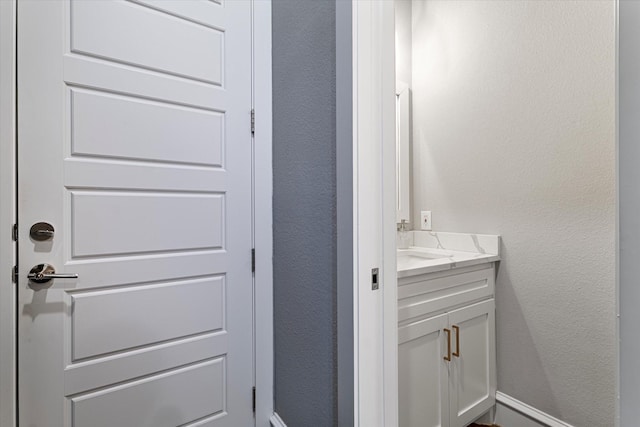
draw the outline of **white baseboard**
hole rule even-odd
[[[510,396],[498,391],[496,394],[496,402],[500,405],[527,417],[544,427],[573,427],[573,426],[550,415],[533,407]],[[498,406],[497,417],[500,412],[500,408]],[[496,422],[500,422],[497,418]]]
[[[510,396],[498,391],[496,394],[496,400],[498,407],[496,411],[496,422],[500,422],[500,418],[506,419],[510,420],[509,424],[504,427],[512,427],[517,426],[524,427],[575,427],[550,415]],[[287,427],[285,423],[275,411],[270,420],[271,427]],[[525,418],[531,421],[525,426],[523,421],[517,421],[518,417],[524,420]],[[504,410],[511,412],[506,414]]]
[[[272,427],[287,427],[283,420],[282,420],[278,414],[274,412],[275,413],[271,416],[270,421]]]

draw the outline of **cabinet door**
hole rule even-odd
[[[448,362],[443,359],[447,352],[447,337],[444,331],[448,324],[448,318],[447,313],[400,327],[398,332],[399,400],[399,427],[449,427],[449,397]]]
[[[488,410],[495,402],[496,380],[495,333],[495,300],[493,299],[455,310],[449,313],[449,321],[452,331],[452,350],[454,354],[450,366],[450,427],[464,427]]]

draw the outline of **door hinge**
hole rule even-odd
[[[255,133],[255,110],[253,109],[251,109],[251,134],[254,135]]]
[[[14,224],[12,230],[12,237],[13,241],[18,241],[18,228],[17,224]]]
[[[18,283],[18,274],[19,276],[18,270],[18,266],[16,265],[17,266],[13,266],[12,273],[12,279],[14,283]]]
[[[251,251],[251,271],[254,272],[255,272],[256,265],[255,252],[255,248],[252,248]]]
[[[253,413],[257,412],[256,411],[256,388],[255,385],[252,389],[252,405]]]

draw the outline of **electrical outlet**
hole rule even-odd
[[[424,230],[432,230],[432,212],[430,211],[421,211],[421,229]]]

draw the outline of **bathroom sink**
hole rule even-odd
[[[430,259],[434,259],[447,258],[451,256],[451,254],[447,252],[432,252],[412,250],[398,250],[397,257],[398,255],[398,259],[403,258],[407,258]]]
[[[406,250],[397,250],[397,264],[398,270],[404,270],[421,267],[427,265],[430,260],[437,260],[451,257],[453,255],[447,252],[439,251],[413,250],[410,249]]]

